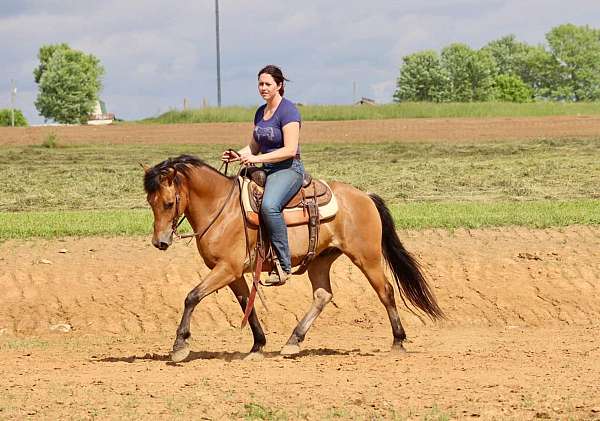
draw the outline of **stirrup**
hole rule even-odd
[[[285,284],[289,278],[290,278],[291,274],[285,273],[281,277],[279,274],[272,272],[267,279],[264,280],[264,286],[268,287],[273,286],[280,286]]]
[[[265,281],[264,286],[279,286],[284,285],[291,275],[290,273],[286,273],[282,268],[278,259],[273,260],[275,266],[275,270],[270,273],[268,278]]]

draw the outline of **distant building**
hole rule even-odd
[[[102,101],[98,100],[92,112],[89,116],[87,124],[92,125],[105,125],[110,124],[114,121],[115,117],[113,113],[108,113],[106,108],[106,104]]]
[[[354,105],[376,105],[376,104],[375,100],[369,98],[363,97],[362,98],[354,103]]]

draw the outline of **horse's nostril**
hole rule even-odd
[[[166,250],[169,246],[169,244],[165,242],[161,242],[160,241],[158,249],[159,248],[161,250]]]

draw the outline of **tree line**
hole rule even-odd
[[[452,102],[497,101],[525,102],[538,101],[600,101],[600,30],[589,27],[565,24],[552,28],[546,35],[547,47],[543,45],[530,45],[519,41],[512,34],[490,42],[479,50],[472,49],[467,44],[453,43],[442,49],[440,53],[433,50],[420,51],[403,57],[394,98],[395,102],[414,101]]]

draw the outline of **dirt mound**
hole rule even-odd
[[[309,121],[302,124],[301,143],[394,142],[447,141],[453,142],[577,138],[597,138],[600,134],[600,117],[572,116],[555,117],[497,118],[434,118],[345,121]],[[12,128],[0,126],[0,145],[40,145],[52,133],[57,137],[58,143],[63,145],[74,144],[110,143],[141,144],[169,143],[174,144],[213,144],[238,145],[250,135],[252,127],[249,123],[236,123],[172,124],[168,125],[148,124],[124,124],[100,127],[88,126]]]
[[[3,304],[0,308],[0,329],[19,335],[41,334],[58,323],[68,323],[75,331],[134,334],[159,333],[172,335],[180,318],[183,301],[187,293],[207,272],[193,244],[178,243],[165,253],[154,249],[147,238],[87,238],[50,241],[9,241],[0,245],[0,282],[3,286]],[[420,258],[442,307],[450,318],[446,324],[450,326],[508,326],[590,325],[600,319],[600,298],[598,294],[600,267],[600,228],[580,226],[553,230],[508,229],[405,232],[400,233],[408,249]],[[344,326],[350,329],[367,329],[388,324],[384,309],[359,270],[343,257],[333,265],[334,304],[328,307],[318,322],[322,326]],[[290,330],[307,309],[312,296],[307,278],[301,275],[285,287],[265,289],[271,313],[258,306],[267,330]],[[231,292],[227,289],[209,297],[197,307],[193,324],[198,329],[231,329],[240,325],[240,309]],[[421,321],[399,303],[402,318],[408,325],[408,334],[422,328]]]

